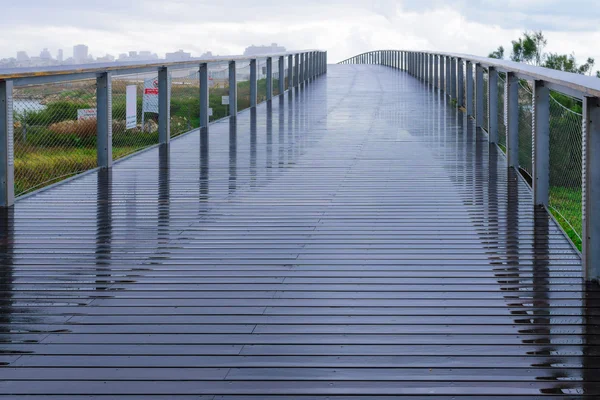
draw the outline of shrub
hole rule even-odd
[[[53,133],[61,135],[74,135],[80,138],[86,138],[96,136],[97,129],[96,128],[97,120],[91,118],[90,119],[74,120],[63,121],[50,125],[48,129]]]

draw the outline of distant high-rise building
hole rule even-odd
[[[64,58],[63,51],[62,49],[59,49],[57,55],[57,61],[62,63]]]
[[[73,57],[75,61],[75,63],[79,64],[84,63],[88,61],[88,46],[81,44],[80,44],[73,47]]]
[[[183,50],[179,50],[179,51],[171,53],[166,53],[166,60],[175,62],[176,61],[183,61],[190,60],[191,58],[191,53],[184,52]]]
[[[49,49],[45,48],[41,51],[40,56],[40,58],[43,60],[51,60],[52,58],[51,53],[47,50]]]
[[[17,54],[16,58],[17,62],[24,62],[29,61],[29,57],[25,51],[18,51]]]
[[[286,48],[280,45],[279,47],[277,43],[273,43],[269,46],[255,46],[253,45],[247,48],[244,53],[245,56],[251,56],[265,54],[270,54],[281,53],[286,52]]]

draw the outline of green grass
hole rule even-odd
[[[576,246],[581,250],[582,246],[581,240],[582,228],[582,192],[580,188],[550,187],[550,208],[552,213]]]

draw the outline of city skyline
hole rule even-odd
[[[165,60],[172,61],[183,61],[195,58],[212,57],[214,53],[207,51],[199,55],[195,55],[182,49],[165,53],[163,57],[156,53],[150,50],[131,50],[115,55],[107,53],[97,57],[93,55],[88,45],[81,43],[72,46],[72,52],[66,54],[73,54],[69,57],[65,57],[65,53],[64,48],[57,48],[54,52],[45,46],[41,51],[38,56],[31,54],[26,50],[18,50],[14,56],[10,57],[0,57],[0,68],[41,67],[45,66],[66,65],[73,65],[93,63],[139,61]],[[244,55],[254,55],[278,52],[285,52],[286,48],[275,43],[268,45],[250,46],[245,49]]]

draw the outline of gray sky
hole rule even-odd
[[[0,26],[0,57],[14,57],[17,50],[26,50],[29,55],[37,55],[46,46],[55,57],[57,48],[64,48],[66,58],[72,55],[72,45],[86,43],[94,56],[115,55],[131,50],[151,50],[163,56],[165,52],[183,49],[197,56],[208,50],[221,55],[242,53],[246,45],[276,42],[290,49],[319,48],[329,50],[329,62],[336,62],[364,51],[379,49],[411,49],[438,50],[485,55],[500,45],[506,46],[524,30],[543,30],[549,41],[548,52],[574,53],[581,63],[589,56],[596,57],[600,67],[600,51],[596,48],[600,40],[600,3],[589,0],[410,0],[301,0],[253,0],[249,1],[231,0],[76,0],[0,0],[2,19]]]

